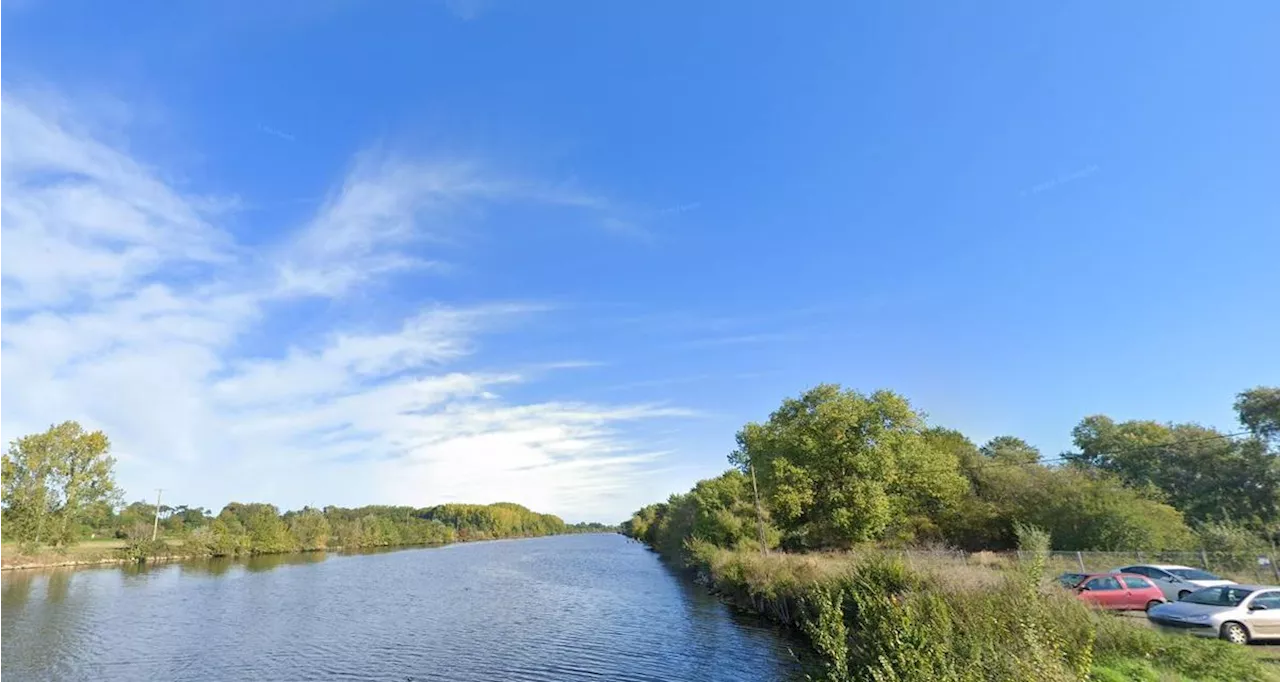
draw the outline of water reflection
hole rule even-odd
[[[69,593],[73,574],[73,570],[63,569],[52,571],[48,577],[46,591],[47,599],[51,602],[56,604],[65,601]]]
[[[476,682],[496,679],[535,682],[607,679],[628,682],[675,679],[705,682],[784,680],[800,674],[784,636],[730,609],[661,564],[651,553],[616,536],[598,535],[455,545],[447,549],[378,551],[340,558],[321,552],[72,571],[35,572],[4,577],[1,672],[10,679],[111,680],[350,679],[403,682],[407,679],[443,679]]]
[[[265,572],[283,566],[314,564],[325,561],[327,557],[326,553],[322,551],[288,554],[263,555],[251,557],[245,561],[244,565],[249,572]]]
[[[239,564],[235,559],[228,557],[213,557],[215,558],[199,559],[181,562],[179,566],[180,572],[185,575],[200,576],[222,576]]]
[[[4,610],[20,608],[27,602],[30,597],[34,582],[34,575],[28,571],[15,570],[17,571],[7,571],[0,581],[0,600],[2,600]]]

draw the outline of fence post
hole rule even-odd
[[[1268,557],[1273,573],[1274,578],[1276,583],[1280,585],[1280,567],[1277,567],[1275,558],[1275,554],[1274,552],[1268,556]]]
[[[1081,551],[1076,551],[1076,555],[1078,563],[1081,573],[1086,573],[1085,565],[1083,559]]]
[[[1143,555],[1141,550],[1136,550],[1135,553],[1137,559],[1137,563],[1143,563]]]
[[[1203,546],[1200,550],[1200,555],[1202,564],[1202,568],[1207,571],[1210,570],[1207,554]]]

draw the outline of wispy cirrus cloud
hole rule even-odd
[[[297,140],[296,136],[294,135],[260,123],[257,125],[256,130],[261,133],[267,135],[289,142],[296,142]]]
[[[363,154],[307,222],[260,249],[248,250],[218,223],[232,204],[174,189],[158,172],[87,132],[64,110],[50,112],[6,91],[3,96],[4,433],[17,436],[69,417],[108,431],[119,459],[122,484],[133,493],[161,485],[186,502],[211,505],[234,499],[261,499],[289,506],[305,502],[430,504],[448,499],[510,500],[576,517],[616,518],[654,494],[641,486],[660,455],[627,434],[639,423],[690,414],[672,406],[509,401],[505,389],[584,362],[554,357],[536,366],[510,368],[484,353],[486,335],[512,333],[546,307],[538,303],[501,301],[454,306],[416,291],[409,313],[389,324],[384,316],[311,319],[304,335],[271,322],[316,298],[336,302],[372,284],[385,285],[403,271],[445,266],[428,248],[459,233],[457,217],[496,203],[609,213],[611,204],[569,187],[512,181],[473,163]]]
[[[1066,174],[1061,175],[1055,178],[1038,184],[1026,191],[1022,192],[1022,196],[1033,195],[1054,189],[1063,185],[1084,179],[1099,171],[1098,165],[1090,165],[1088,166]]]
[[[796,338],[797,334],[792,332],[771,332],[767,333],[754,333],[727,335],[711,336],[695,339],[679,343],[680,348],[716,348],[720,347],[765,344]]]
[[[444,0],[445,5],[451,14],[463,21],[471,21],[480,17],[489,6],[488,0]]]

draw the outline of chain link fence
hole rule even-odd
[[[1134,564],[1171,564],[1199,568],[1231,580],[1244,583],[1271,584],[1280,584],[1280,568],[1276,562],[1277,555],[1273,553],[1231,553],[1200,551],[1125,552],[1052,552],[1050,561],[1052,565],[1065,571],[1094,572],[1107,571]]]
[[[1051,551],[1046,564],[1046,572],[1055,575],[1068,572],[1083,573],[1107,572],[1119,568],[1136,564],[1169,564],[1199,568],[1231,580],[1243,583],[1280,585],[1280,567],[1277,563],[1280,552],[1231,553],[1197,550],[1193,551],[1124,551],[1112,552],[1090,551]],[[886,552],[901,557],[910,564],[922,566],[963,564],[970,566],[992,568],[1009,568],[1030,557],[1016,550],[971,552],[947,549],[911,549]]]

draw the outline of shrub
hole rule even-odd
[[[1018,570],[993,570],[967,565],[958,560],[931,562],[923,568],[912,568],[898,555],[883,552],[767,555],[718,548],[707,541],[687,542],[686,555],[719,594],[777,621],[795,626],[808,638],[831,680],[878,682],[1080,681],[1117,679],[1258,681],[1276,678],[1245,649],[1218,642],[1166,635],[1091,609],[1064,590],[1046,588],[1034,572],[1035,560],[1024,561]],[[953,571],[987,573],[982,580],[948,578]],[[1025,535],[1028,553],[1036,557],[1034,532]]]

